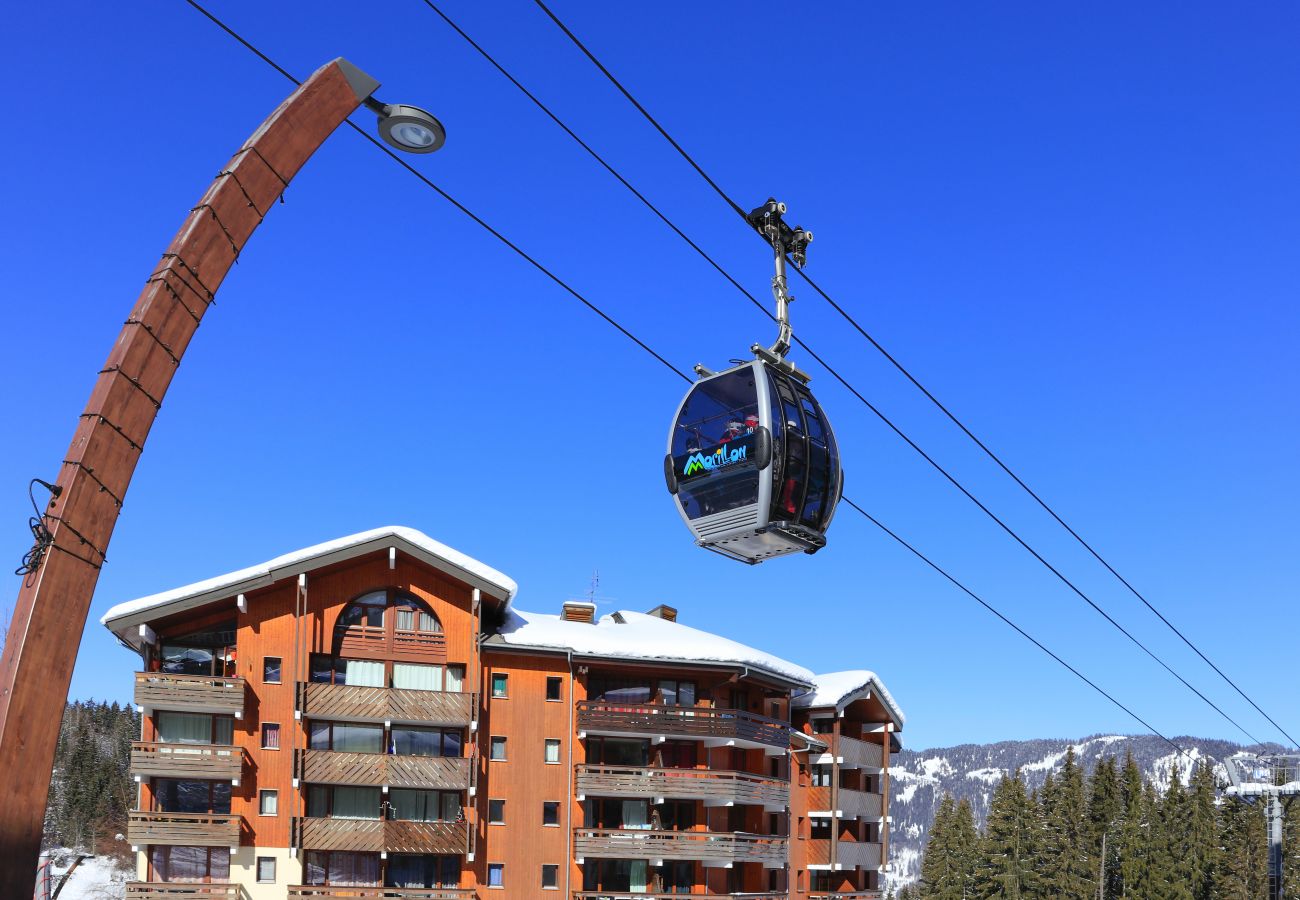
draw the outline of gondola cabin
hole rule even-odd
[[[678,410],[672,426],[664,464],[668,490],[675,496],[678,511],[700,545],[749,564],[796,552],[814,553],[825,545],[825,534],[842,492],[842,474],[836,441],[824,414],[803,378],[759,358],[719,373],[707,375],[692,386]]]

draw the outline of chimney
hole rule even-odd
[[[582,622],[590,624],[594,622],[595,604],[590,602],[571,600],[563,602],[561,617],[563,621]]]
[[[675,622],[677,619],[677,609],[665,604],[660,604],[648,612],[648,615],[660,618],[666,621]]]

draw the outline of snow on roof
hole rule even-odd
[[[878,676],[873,672],[866,670],[850,670],[814,676],[814,688],[811,692],[794,698],[793,705],[800,708],[835,707],[838,711],[855,700],[864,698],[873,690],[881,703],[895,719],[898,726],[902,728],[906,720],[903,712]]]
[[[803,685],[812,685],[814,676],[811,671],[788,661],[720,636],[644,613],[622,610],[601,617],[593,623],[566,621],[559,616],[510,610],[498,633],[488,640],[490,645],[572,651],[577,655],[656,661],[719,663],[749,666]]]
[[[288,553],[259,564],[177,588],[115,605],[99,620],[111,630],[118,631],[146,620],[145,612],[152,618],[172,612],[166,607],[186,608],[260,587],[313,568],[394,546],[509,603],[518,590],[515,581],[498,571],[411,528],[399,526],[387,526],[343,537]]]

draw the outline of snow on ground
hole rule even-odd
[[[978,769],[967,772],[965,777],[982,781],[988,784],[998,784],[1006,774],[1001,768],[985,768],[983,769]]]
[[[121,900],[125,894],[125,882],[134,879],[134,872],[118,867],[117,861],[108,857],[91,857],[82,860],[73,872],[59,895],[59,900]],[[76,857],[70,854],[64,858],[62,866],[57,864],[52,868],[56,876],[55,886]]]

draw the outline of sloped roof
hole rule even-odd
[[[717,663],[747,666],[804,686],[813,685],[813,673],[806,668],[735,641],[676,622],[629,610],[621,610],[601,617],[593,623],[566,621],[559,616],[511,610],[499,631],[484,643],[489,646],[568,651],[581,656],[681,663]]]
[[[101,619],[101,623],[121,636],[138,624],[264,586],[327,565],[393,547],[463,581],[508,604],[518,591],[515,581],[497,570],[435,540],[418,530],[400,526],[386,526],[321,543],[282,555],[262,563],[187,585],[115,605]]]
[[[814,675],[814,690],[794,699],[793,705],[798,708],[812,709],[832,707],[838,712],[854,701],[867,698],[873,693],[894,719],[898,727],[902,728],[905,722],[905,715],[885,686],[882,680],[873,672],[866,670],[849,670],[838,672]]]

